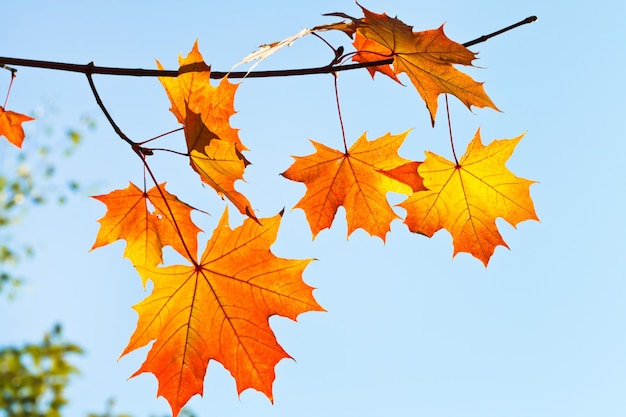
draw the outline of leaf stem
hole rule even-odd
[[[346,154],[348,153],[348,149],[344,125],[342,116],[339,96],[338,89],[338,75],[335,73],[333,73],[334,82],[334,86],[336,102],[341,131],[343,139],[344,149]]]
[[[139,145],[143,145],[147,143],[165,136],[182,130],[184,129],[184,127],[180,127],[180,128],[175,129],[146,140],[138,143]]]
[[[457,166],[459,165],[459,162],[456,153],[453,138],[453,137],[450,114],[448,100],[448,94],[444,94],[445,98],[446,109],[447,115],[448,124],[449,132],[451,147],[454,159]]]
[[[14,80],[16,77],[15,72],[17,71],[13,69],[9,69],[13,71],[11,71],[11,79],[8,87],[7,92],[3,106],[4,109],[6,109],[7,104],[10,93]],[[8,69],[11,67],[4,67]]]
[[[165,205],[174,225],[177,234],[181,241],[188,259],[193,265],[195,268],[199,268],[199,264],[196,260],[197,253],[192,255],[187,245],[182,232],[177,221],[172,209],[166,197],[148,163],[145,157],[142,157],[142,159],[144,166],[156,187]],[[143,192],[147,192],[145,188]]]
[[[191,156],[189,154],[189,153],[177,151],[171,149],[163,148],[150,148],[150,151],[160,151],[167,152],[182,156],[187,157]]]

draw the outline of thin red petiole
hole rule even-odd
[[[8,88],[4,104],[3,103],[3,108],[7,109],[6,108],[12,85],[15,78],[16,77],[14,72],[12,72],[11,77],[10,83]]]
[[[180,131],[184,129],[184,127],[180,127],[180,128],[175,129],[157,136],[139,143],[137,144],[140,145],[140,146],[170,134]]]
[[[348,152],[347,143],[342,115],[341,110],[339,97],[338,90],[338,78],[337,73],[333,73],[334,81],[334,85],[336,100],[337,107],[339,119],[343,140],[344,148],[346,155]]]
[[[456,165],[458,166],[459,164],[455,150],[452,131],[450,114],[448,102],[448,94],[445,94],[445,98],[447,117],[449,130],[450,140],[453,155]]]
[[[201,267],[196,260],[197,254],[192,254],[186,242],[179,224],[167,199],[162,189],[150,167],[147,162],[145,158],[142,159],[145,169],[155,185],[159,193],[161,198],[167,209],[169,215],[170,215],[177,234],[181,241],[184,249],[187,255],[187,259],[197,268]],[[146,181],[145,174],[144,176],[144,181]]]

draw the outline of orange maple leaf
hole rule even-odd
[[[244,169],[248,163],[234,143],[211,137],[213,134],[204,123],[201,116],[188,109],[184,129],[186,137],[196,145],[189,150],[190,163],[193,169],[199,174],[202,181],[211,186],[221,196],[226,196],[237,208],[242,213],[256,219],[248,199],[242,194],[236,190],[234,185],[237,180],[243,180]]]
[[[311,311],[324,311],[312,295],[313,288],[302,282],[302,273],[311,260],[290,260],[276,257],[269,249],[276,239],[282,213],[270,218],[261,219],[260,224],[246,217],[243,224],[233,230],[229,227],[226,209],[199,262],[188,258],[192,265],[177,265],[158,268],[146,268],[144,272],[154,283],[154,289],[148,297],[134,307],[139,314],[138,325],[121,356],[154,341],[146,360],[133,376],[146,372],[154,373],[159,382],[158,395],[167,398],[175,417],[192,395],[202,394],[204,377],[209,360],[217,360],[235,377],[238,394],[248,388],[256,389],[272,400],[272,386],[275,376],[274,367],[281,359],[290,357],[277,342],[268,322],[269,316],[278,315],[295,320],[300,313]]]
[[[376,14],[362,7],[365,17],[354,22],[357,26],[354,45],[358,52],[353,58],[356,62],[369,62],[393,58],[393,73],[389,66],[379,66],[368,69],[372,75],[378,70],[399,82],[394,74],[405,72],[424,100],[431,116],[431,122],[434,123],[438,105],[437,100],[440,94],[449,93],[460,99],[469,109],[471,106],[497,108],[485,92],[482,83],[474,81],[471,77],[456,69],[453,65],[458,64],[470,66],[477,55],[462,45],[452,41],[443,33],[443,25],[437,29],[418,32],[413,32],[412,28],[396,18],[391,18],[385,14]]]
[[[398,135],[388,134],[369,142],[364,134],[344,153],[313,141],[316,153],[302,157],[294,157],[295,161],[282,175],[291,180],[305,183],[307,187],[306,195],[294,206],[304,210],[314,238],[322,230],[330,227],[339,206],[345,206],[348,228],[348,237],[355,229],[362,228],[371,235],[380,237],[384,241],[392,220],[399,218],[388,203],[386,194],[391,191],[408,195],[415,191],[424,189],[417,171],[419,163],[410,161],[399,156],[397,152],[408,134],[408,131]]]
[[[35,119],[26,115],[6,110],[0,105],[0,136],[5,136],[8,140],[11,143],[19,148],[21,148],[25,136],[22,123],[34,120]]]
[[[121,190],[116,190],[108,194],[92,197],[107,205],[107,212],[99,221],[101,225],[94,244],[91,250],[111,243],[120,239],[125,239],[127,244],[124,254],[136,268],[145,268],[162,264],[162,248],[169,245],[185,257],[189,253],[195,255],[197,251],[197,233],[201,231],[193,222],[190,215],[192,208],[165,190],[165,182],[145,192],[130,182],[128,188]],[[147,280],[142,276],[144,287]]]
[[[406,223],[411,231],[431,237],[437,231],[444,228],[452,234],[455,255],[460,252],[466,252],[481,260],[486,267],[497,245],[508,247],[498,231],[495,221],[497,217],[501,217],[514,227],[519,223],[526,220],[538,220],[530,194],[530,187],[535,181],[517,177],[506,168],[505,164],[523,135],[512,139],[495,140],[487,146],[482,145],[479,129],[458,164],[430,152],[426,152],[426,158],[418,170],[428,190],[415,193],[399,205],[407,210]]]
[[[186,58],[179,57],[180,69],[177,78],[158,77],[164,87],[172,105],[170,109],[180,123],[184,125],[184,132],[191,166],[200,176],[203,181],[215,189],[220,196],[228,198],[241,212],[255,218],[250,202],[244,195],[235,190],[234,181],[243,180],[244,169],[249,163],[241,152],[247,149],[239,139],[238,130],[229,125],[229,119],[234,113],[234,98],[238,85],[230,83],[225,76],[217,87],[210,85],[210,68],[204,61],[196,43]],[[219,147],[219,156],[228,155],[226,159],[216,158],[214,153]],[[162,65],[157,61],[158,68],[163,69]],[[224,142],[211,145],[217,141]],[[232,152],[226,150],[232,148]]]
[[[210,82],[210,67],[204,62],[196,40],[192,49],[186,58],[179,57],[179,74],[176,78],[168,77],[158,77],[165,89],[171,103],[171,111],[183,126],[186,122],[188,109],[197,114],[202,114],[202,120],[214,137],[237,144],[237,150],[242,151],[247,149],[239,139],[238,130],[229,125],[229,118],[236,113],[234,109],[234,97],[239,84],[231,84],[225,76],[217,87],[213,87]],[[198,143],[196,138],[187,138],[187,145],[189,150],[194,149],[201,151],[208,143],[202,142]],[[163,66],[157,61],[157,68],[163,71]]]

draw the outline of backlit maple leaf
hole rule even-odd
[[[199,174],[202,181],[211,186],[219,195],[228,198],[237,208],[242,213],[256,219],[248,199],[235,189],[234,185],[237,180],[243,180],[244,170],[248,162],[237,149],[236,144],[231,142],[220,140],[216,138],[210,138],[213,134],[203,122],[201,115],[188,111],[184,131],[188,141],[194,141],[194,147],[190,149],[189,157],[192,168]]]
[[[197,233],[201,231],[192,221],[190,215],[192,208],[165,190],[165,183],[159,184],[163,197],[156,186],[151,189],[146,193],[130,182],[128,188],[121,190],[116,190],[108,194],[92,197],[107,205],[107,212],[99,221],[101,225],[94,244],[91,250],[112,243],[120,239],[126,240],[126,247],[124,254],[136,268],[144,268],[157,265],[163,262],[162,255],[162,248],[169,245],[185,257],[188,252],[195,255],[197,251]],[[146,282],[145,277],[142,276],[144,287]]]
[[[171,102],[171,110],[179,122],[183,124],[187,147],[191,165],[205,183],[214,188],[220,196],[225,197],[233,203],[241,213],[255,218],[251,205],[247,198],[234,188],[234,181],[243,180],[244,169],[249,163],[241,153],[246,149],[239,139],[238,130],[231,127],[228,120],[234,113],[234,96],[238,85],[231,83],[224,77],[216,88],[210,84],[210,68],[203,60],[196,42],[187,58],[179,58],[180,73],[176,78],[159,77]],[[158,68],[163,68],[157,60]]]
[[[275,376],[274,368],[280,360],[289,356],[277,342],[268,322],[269,316],[278,315],[295,320],[299,314],[308,311],[324,311],[311,295],[313,288],[302,282],[302,272],[311,260],[290,260],[276,257],[269,249],[275,240],[282,215],[261,219],[260,224],[247,217],[242,225],[233,230],[229,227],[226,209],[200,260],[189,259],[191,265],[177,265],[159,268],[146,268],[144,272],[154,283],[154,289],[148,297],[134,307],[139,314],[138,324],[122,356],[153,341],[146,360],[133,376],[146,372],[154,373],[159,382],[158,395],[167,398],[175,417],[190,397],[203,392],[203,382],[208,363],[212,359],[221,363],[235,378],[238,392],[251,388],[258,390],[272,400],[272,386]]]
[[[22,127],[22,123],[34,120],[35,119],[26,115],[6,110],[0,105],[0,136],[5,136],[10,142],[19,148],[21,148],[25,135]]]
[[[460,252],[466,252],[481,260],[486,266],[497,245],[508,247],[498,231],[495,221],[499,216],[515,227],[519,223],[526,220],[538,220],[530,194],[530,186],[535,182],[514,176],[504,165],[523,135],[512,139],[495,140],[486,147],[482,143],[478,130],[458,165],[438,155],[429,152],[419,171],[428,190],[415,193],[399,205],[407,210],[406,223],[411,231],[430,237],[443,227],[452,234],[455,255]]]
[[[369,62],[393,58],[393,73],[388,65],[369,68],[370,73],[376,70],[384,73],[399,82],[394,74],[406,73],[417,90],[424,100],[429,111],[433,126],[438,106],[437,99],[440,94],[449,93],[457,97],[468,107],[489,107],[497,110],[496,106],[486,94],[481,83],[475,81],[452,65],[458,64],[470,66],[477,55],[462,45],[452,41],[443,33],[443,25],[437,29],[418,32],[413,32],[412,28],[396,18],[391,18],[385,14],[376,14],[362,7],[365,17],[354,22],[356,27],[354,45],[358,52],[353,59],[359,62]]]
[[[306,195],[294,206],[304,210],[314,238],[322,230],[330,227],[339,206],[345,206],[349,235],[358,228],[362,228],[373,236],[377,236],[384,240],[393,220],[399,218],[387,202],[387,192],[395,192],[409,195],[414,191],[423,190],[422,181],[417,172],[418,163],[400,157],[397,152],[408,134],[408,131],[399,135],[388,134],[369,142],[364,134],[351,146],[346,154],[313,141],[316,153],[302,157],[295,157],[295,162],[282,175],[291,180],[305,183],[307,187]]]
[[[238,150],[242,151],[246,149],[239,139],[238,130],[229,125],[229,118],[236,113],[234,109],[234,97],[239,84],[231,84],[225,76],[217,87],[213,87],[210,82],[210,67],[204,62],[196,41],[187,57],[179,57],[179,74],[176,78],[168,77],[158,77],[165,89],[171,103],[170,109],[180,123],[185,124],[188,109],[197,114],[202,114],[203,122],[216,138],[237,144]],[[202,150],[208,143],[197,143],[195,138],[188,138],[187,145],[189,150],[193,149]],[[163,67],[157,60],[157,66],[161,71]]]

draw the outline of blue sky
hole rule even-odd
[[[451,114],[457,150],[462,149],[480,126],[484,142],[526,134],[507,166],[517,175],[539,181],[530,189],[541,222],[524,222],[516,230],[500,220],[501,232],[512,250],[498,248],[488,267],[463,253],[452,260],[452,243],[445,231],[429,239],[409,233],[400,221],[394,222],[386,244],[358,230],[347,240],[342,209],[331,228],[312,241],[302,210],[288,211],[303,196],[305,186],[279,178],[295,156],[312,153],[309,138],[338,148],[342,146],[330,75],[242,81],[231,120],[248,148],[247,184],[239,185],[263,217],[287,208],[274,252],[284,258],[318,258],[303,274],[326,313],[304,313],[297,323],[278,318],[270,319],[279,341],[295,360],[278,364],[273,406],[262,394],[248,390],[238,397],[233,379],[218,363],[210,362],[203,397],[194,397],[188,405],[201,416],[570,416],[623,416],[626,412],[626,275],[624,271],[626,179],[622,159],[626,151],[623,117],[626,88],[620,79],[624,64],[626,32],[616,3],[605,1],[563,6],[556,2],[449,1],[426,3],[369,0],[362,3],[368,9],[398,17],[418,30],[435,28],[444,23],[447,36],[462,43],[534,14],[539,21],[473,47],[480,58],[468,73],[481,82],[502,113],[478,109],[471,113],[453,99]],[[103,411],[109,397],[117,401],[114,411],[143,416],[170,412],[164,399],[156,397],[156,381],[150,374],[127,380],[143,361],[146,349],[117,360],[137,322],[132,306],[146,296],[130,263],[122,259],[123,241],[90,253],[105,207],[94,199],[76,195],[64,206],[33,209],[14,234],[36,246],[36,258],[19,266],[27,281],[15,302],[0,304],[0,345],[37,341],[56,322],[62,322],[67,338],[83,346],[88,353],[74,361],[82,370],[69,389],[68,417]],[[1,56],[114,66],[155,68],[154,59],[175,70],[179,53],[186,55],[197,38],[206,61],[217,70],[227,70],[262,43],[278,41],[305,28],[332,21],[320,13],[340,11],[356,16],[359,7],[350,1],[220,3],[195,1],[147,2],[97,1],[8,2],[0,15]],[[45,117],[60,134],[85,112],[98,120],[98,126],[73,158],[59,162],[60,178],[75,178],[100,194],[126,187],[129,180],[141,185],[143,170],[128,146],[119,140],[97,108],[83,75],[21,68],[8,107],[26,113],[50,99],[57,111]],[[435,128],[430,128],[428,112],[412,87],[404,88],[380,76],[373,82],[365,70],[341,74],[339,83],[346,134],[352,142],[366,130],[370,138],[412,129],[401,155],[422,160],[424,149],[451,156],[442,110]],[[177,127],[165,94],[157,80],[99,76],[94,80],[111,114],[126,133],[135,140],[147,139]],[[171,192],[213,214],[196,218],[209,236],[225,205],[199,183],[184,161],[171,156],[157,156],[152,164]],[[312,38],[302,40],[258,66],[258,70],[325,65],[331,57],[325,45]],[[345,35],[328,35],[335,45],[350,45]],[[0,92],[4,89],[9,75],[0,73]],[[242,220],[232,215],[231,225]]]

